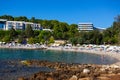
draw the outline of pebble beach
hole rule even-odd
[[[78,52],[82,52],[86,54],[95,54],[103,56],[101,55],[106,56],[112,57],[117,59],[119,61],[117,63],[113,63],[115,64],[119,66],[120,66],[120,53],[114,52],[110,52],[102,50],[98,49],[100,50],[90,49],[87,48],[86,50],[86,48],[82,49],[84,48],[80,49],[82,48],[70,48],[66,49],[58,48],[48,48],[48,50],[52,50],[65,51],[69,51]]]

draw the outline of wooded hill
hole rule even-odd
[[[12,21],[23,21],[37,23],[41,24],[42,27],[47,29],[51,29],[53,30],[52,32],[46,31],[36,30],[34,32],[29,24],[26,29],[23,31],[17,30],[17,31],[12,28],[11,30],[6,31],[0,30],[0,41],[8,42],[15,41],[15,40],[19,42],[19,43],[23,43],[26,39],[29,44],[36,43],[47,43],[45,44],[53,43],[55,39],[56,40],[65,40],[75,45],[78,44],[105,44],[103,43],[110,44],[120,44],[120,16],[119,14],[116,18],[115,16],[115,22],[114,20],[113,25],[102,32],[101,32],[97,30],[92,31],[88,32],[79,32],[77,28],[78,27],[77,24],[72,24],[70,25],[65,22],[61,22],[57,20],[47,20],[37,19],[34,17],[33,17],[30,19],[24,16],[14,17],[10,15],[2,15],[4,16],[0,16],[1,19],[6,19]]]

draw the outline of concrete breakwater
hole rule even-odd
[[[70,63],[72,64],[57,62],[53,62],[43,61],[33,60],[29,60],[31,61],[27,61],[20,63],[23,65],[31,66],[46,67],[50,68],[55,70],[56,71],[49,72],[41,71],[32,75],[27,78],[23,77],[19,77],[18,80],[120,80],[120,67],[114,64],[110,65],[103,65],[87,64],[74,64]]]

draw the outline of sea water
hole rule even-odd
[[[111,64],[117,62],[117,60],[113,58],[105,56],[95,55],[97,54],[86,53],[74,52],[64,51],[60,51],[44,50],[32,50],[16,49],[0,49],[0,80],[17,80],[17,78],[22,76],[27,77],[35,73],[37,73],[41,71],[51,71],[54,69],[50,69],[46,67],[35,67],[37,66],[32,67],[24,66],[17,63],[21,61],[22,60],[40,60],[44,61],[45,60],[53,62],[57,62],[72,63],[89,64]],[[12,61],[13,63],[10,62]]]
[[[45,60],[54,62],[58,62],[73,63],[88,64],[111,64],[116,62],[117,60],[113,58],[107,56],[99,55],[88,53],[74,52],[64,51],[60,51],[44,50],[32,50],[16,49],[0,49],[0,60]]]

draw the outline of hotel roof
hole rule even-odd
[[[0,19],[0,21],[7,21],[7,19]]]
[[[78,23],[81,24],[94,24],[90,22],[80,22],[82,23]]]

